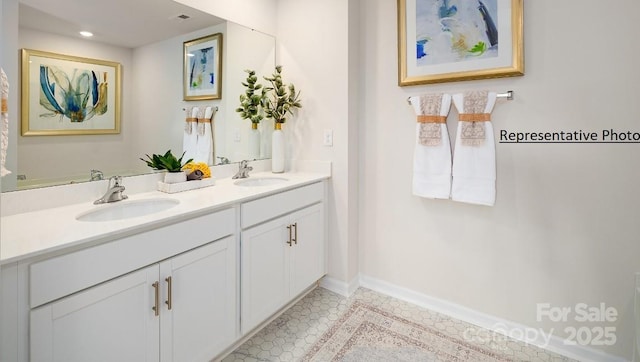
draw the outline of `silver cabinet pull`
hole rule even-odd
[[[289,237],[286,243],[291,247],[292,245],[292,225],[288,225],[287,228],[289,232]]]
[[[154,288],[155,300],[154,305],[152,308],[153,311],[155,316],[159,316],[159,297],[160,299],[159,292],[159,284],[157,281],[153,283],[152,286]]]
[[[165,302],[166,305],[167,303],[168,310],[171,310],[172,308],[172,277],[170,276],[165,279],[166,283],[167,281],[168,289],[168,298]]]
[[[294,232],[294,236],[293,241],[297,246],[297,222],[293,224]]]

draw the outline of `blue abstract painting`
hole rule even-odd
[[[68,119],[72,122],[82,122],[90,120],[95,116],[105,114],[108,109],[107,100],[108,86],[106,73],[83,69],[74,69],[69,72],[54,66],[40,65],[39,79],[40,89],[40,105],[44,108],[44,112],[40,113],[40,117],[57,116]]]
[[[214,53],[215,51],[213,47],[208,47],[192,51],[189,57],[189,69],[190,73],[189,78],[189,84],[190,90],[200,90],[213,89],[215,85],[215,74]]]
[[[416,66],[431,65],[497,57],[499,40],[498,27],[498,11],[497,0],[416,0]]]

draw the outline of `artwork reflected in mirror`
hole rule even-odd
[[[215,34],[184,42],[183,48],[184,60],[183,87],[184,91],[183,100],[194,100],[217,99],[221,99],[222,40],[224,36],[220,33]]]
[[[26,49],[22,49],[22,72],[21,77],[22,96],[22,132],[22,136],[77,134],[108,134],[120,132],[120,80],[121,68],[119,63]]]

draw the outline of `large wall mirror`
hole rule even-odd
[[[162,153],[170,149],[176,154],[182,154],[186,109],[194,106],[219,108],[213,119],[215,164],[270,157],[270,131],[274,127],[263,121],[260,126],[262,146],[258,156],[249,143],[251,128],[249,120],[242,120],[235,111],[239,104],[238,97],[244,90],[241,83],[246,77],[245,69],[254,69],[261,75],[271,74],[275,65],[275,37],[185,6],[171,0],[85,0],[80,3],[74,0],[19,0],[19,22],[18,49],[6,49],[3,44],[3,52],[18,54],[20,49],[30,49],[74,56],[118,62],[122,65],[121,131],[117,135],[71,135],[21,136],[19,130],[11,133],[9,157],[15,157],[16,169],[2,180],[2,192],[77,182],[89,181],[92,170],[99,170],[107,177],[114,175],[131,175],[152,172],[139,158],[152,153]],[[183,101],[183,43],[195,39],[217,33],[223,34],[221,99],[190,101]],[[81,30],[91,30],[95,35],[90,39],[84,39],[77,33]],[[20,81],[12,83],[12,92],[20,93]],[[18,120],[19,128],[20,110],[15,110]]]

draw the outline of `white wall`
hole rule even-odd
[[[640,95],[640,71],[637,65],[640,48],[628,43],[640,30],[640,24],[636,20],[640,7],[638,0],[619,0],[613,5],[607,2],[559,1],[525,1],[525,36],[526,76],[517,78],[476,81],[399,88],[397,82],[396,0],[368,0],[361,5],[362,86],[360,100],[364,108],[360,130],[361,143],[360,162],[360,273],[424,294],[536,328],[542,328],[564,338],[563,327],[580,323],[537,322],[535,304],[546,302],[563,307],[573,307],[580,301],[596,307],[602,302],[617,309],[619,317],[616,323],[591,323],[586,326],[615,326],[617,344],[599,349],[630,359],[632,349],[634,272],[640,270],[639,216],[638,161],[639,144],[577,144],[497,145],[497,201],[493,208],[419,198],[411,195],[412,159],[415,117],[406,100],[408,96],[432,92],[457,92],[476,89],[515,90],[515,101],[498,103],[493,114],[494,130],[529,131],[591,130],[597,132],[610,128],[639,132]],[[449,130],[455,135],[455,107],[451,109]]]
[[[301,93],[302,108],[296,117],[287,122],[283,128],[290,145],[287,156],[294,159],[315,160],[332,160],[332,176],[329,200],[329,276],[342,281],[351,281],[357,274],[357,219],[357,193],[350,192],[357,184],[357,164],[352,163],[349,155],[357,151],[357,137],[350,128],[352,112],[356,99],[351,97],[349,65],[350,53],[349,2],[338,0],[279,0],[278,4],[277,63],[282,64],[284,81],[293,83]],[[334,147],[325,147],[322,143],[322,136],[325,129],[334,130]]]
[[[173,0],[179,3],[189,6],[239,24],[270,34],[276,34],[277,8],[277,0],[235,0],[231,1],[225,0]]]

